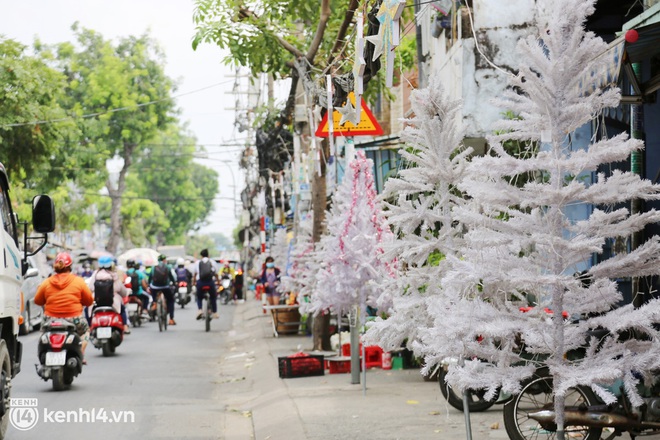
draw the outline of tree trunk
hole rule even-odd
[[[124,143],[123,160],[123,165],[118,177],[116,189],[109,178],[106,182],[106,187],[111,198],[111,217],[110,228],[111,226],[110,236],[106,247],[106,251],[116,254],[121,237],[122,229],[122,220],[120,211],[122,203],[122,197],[126,188],[125,179],[129,168],[132,163],[132,155],[137,145],[133,143]]]
[[[314,317],[312,325],[313,350],[320,351],[331,351],[329,328],[330,314],[328,313]]]
[[[111,253],[116,254],[120,238],[121,238],[121,218],[120,214],[121,204],[122,201],[120,196],[111,195],[111,208],[110,225],[111,229],[108,242],[106,246],[106,250]],[[110,192],[110,189],[106,183],[106,186]]]
[[[313,243],[318,243],[323,232],[325,215],[327,207],[326,163],[329,153],[329,143],[327,138],[321,142],[321,151],[322,157],[320,161],[320,175],[316,174],[313,181],[312,194],[313,223],[312,236]],[[312,327],[313,350],[331,351],[329,328],[329,313],[315,317]]]

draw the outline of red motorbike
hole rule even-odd
[[[93,312],[90,330],[90,340],[95,347],[102,349],[103,356],[109,356],[114,354],[116,347],[120,345],[123,340],[124,326],[120,314],[115,311],[112,307],[96,307]]]

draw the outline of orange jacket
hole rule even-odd
[[[68,272],[53,275],[42,282],[38,288],[34,300],[34,304],[45,307],[45,315],[52,317],[62,318],[75,317],[82,315],[83,311],[83,306],[91,306],[94,301],[92,293],[83,278]]]

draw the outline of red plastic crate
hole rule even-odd
[[[381,347],[377,346],[366,346],[365,349],[365,368],[373,368],[375,367],[380,368],[382,367],[382,357],[383,351]]]
[[[350,357],[342,356],[343,357],[338,357],[326,359],[326,363],[328,367],[329,374],[334,374],[351,373],[351,361]],[[361,363],[360,368],[361,370]]]
[[[287,357],[279,357],[278,360],[279,374],[280,378],[289,378],[325,375],[324,362],[324,355],[311,355],[303,353],[298,353]]]
[[[346,343],[342,344],[342,356],[349,356],[351,355],[350,350],[351,348],[350,343]],[[359,351],[361,357],[362,354],[362,345],[360,342],[359,347]]]

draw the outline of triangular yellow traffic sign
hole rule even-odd
[[[374,136],[383,134],[382,128],[368,107],[363,99],[361,99],[360,120],[356,125],[349,121],[340,126],[342,115],[336,108],[333,112],[333,136],[355,136],[370,135]],[[328,115],[327,111],[314,134],[318,137],[328,137],[329,130],[328,127]],[[348,98],[355,107],[355,97],[353,92],[350,92]]]

